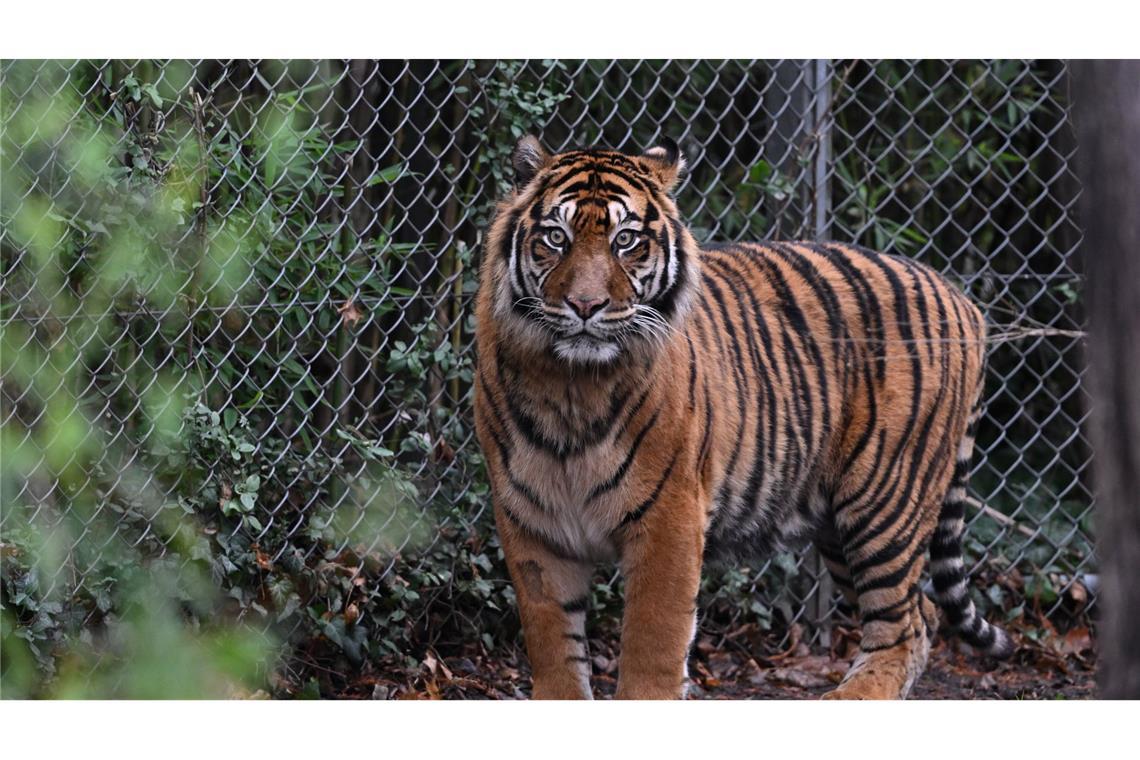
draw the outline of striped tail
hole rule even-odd
[[[930,567],[935,600],[945,613],[948,622],[961,638],[977,650],[989,656],[1000,658],[1009,656],[1014,650],[1013,642],[1004,630],[989,623],[980,616],[968,592],[966,572],[962,554],[962,538],[964,531],[968,475],[977,424],[981,414],[981,389],[971,414],[967,431],[960,445],[951,484],[941,509],[938,524],[934,532],[930,549],[931,563]]]

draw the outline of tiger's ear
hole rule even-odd
[[[516,187],[521,188],[530,182],[550,161],[550,156],[535,136],[531,135],[524,135],[518,142],[513,150],[511,159],[515,174],[515,181]]]
[[[649,149],[643,153],[642,158],[647,168],[665,192],[671,192],[685,176],[686,162],[677,143],[672,138],[663,137],[660,145]]]

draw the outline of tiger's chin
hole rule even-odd
[[[576,364],[605,365],[613,362],[620,356],[621,352],[618,342],[585,335],[577,335],[571,337],[561,338],[554,341],[553,348],[556,357],[569,363]]]

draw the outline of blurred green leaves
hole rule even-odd
[[[404,460],[432,454],[434,442],[398,426],[387,441],[338,424],[321,437],[309,433],[329,402],[324,358],[314,362],[337,328],[346,332],[370,310],[378,318],[399,308],[385,297],[408,290],[392,285],[406,260],[431,246],[354,236],[354,227],[314,211],[353,190],[339,170],[360,141],[334,142],[318,110],[337,88],[327,63],[299,64],[306,87],[252,97],[222,111],[187,63],[4,62],[3,77],[2,194],[4,298],[0,304],[0,388],[2,392],[3,648],[0,675],[5,697],[229,697],[269,687],[287,643],[328,643],[356,662],[378,650],[394,652],[408,622],[398,608],[419,598],[410,583],[444,583],[444,573],[376,581],[401,552],[422,551],[430,534],[421,492]],[[360,184],[382,188],[414,175],[397,163]],[[416,378],[401,368],[390,389],[416,388]],[[361,307],[313,309],[333,297]],[[448,376],[470,368],[450,357]],[[463,564],[464,551],[448,551],[445,561]],[[432,349],[452,357],[450,341]]]
[[[0,362],[5,413],[2,434],[3,663],[0,671],[4,697],[215,697],[240,695],[264,675],[275,647],[269,637],[225,612],[207,565],[184,560],[205,537],[205,526],[170,500],[171,490],[157,485],[171,477],[161,463],[181,450],[187,400],[195,394],[193,377],[169,369],[156,373],[139,354],[135,324],[119,315],[138,311],[183,312],[186,284],[200,279],[220,302],[229,304],[248,280],[247,254],[258,235],[240,236],[224,223],[193,235],[201,215],[189,212],[203,182],[196,153],[158,145],[156,133],[98,118],[95,103],[78,99],[75,82],[52,62],[4,62],[2,164],[4,298]],[[154,83],[132,74],[104,79],[112,103],[130,103],[135,116],[168,104]],[[97,367],[112,360],[126,372],[101,376]],[[187,120],[178,131],[192,133],[188,118],[174,103],[171,118]],[[185,329],[182,317],[158,329]],[[104,400],[117,395],[127,405],[115,408]]]

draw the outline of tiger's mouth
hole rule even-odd
[[[616,340],[591,334],[583,330],[573,335],[558,337],[553,344],[554,353],[558,358],[572,363],[595,364],[606,364],[617,358],[620,353],[620,347]]]

